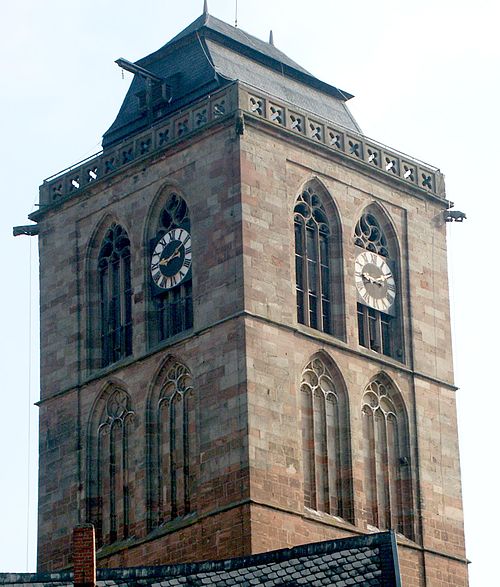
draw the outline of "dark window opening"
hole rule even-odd
[[[299,196],[295,208],[294,224],[295,230],[295,262],[296,276],[297,318],[298,322],[327,333],[332,333],[331,297],[329,247],[330,230],[326,212],[319,198],[309,187]]]
[[[390,357],[394,357],[391,333],[394,318],[386,314],[358,303],[357,306],[358,328],[358,339],[361,346]]]
[[[132,316],[131,299],[132,295],[131,276],[130,242],[127,234],[121,226],[113,225],[108,231],[100,251],[98,264],[100,292],[101,337],[101,368],[132,354]]]

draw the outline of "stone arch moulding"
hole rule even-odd
[[[364,390],[361,407],[363,448],[362,452],[363,466],[364,510],[365,520],[368,525],[383,530],[391,529],[404,535],[411,540],[415,540],[414,500],[412,464],[408,413],[402,394],[392,379],[383,371],[371,378]]]
[[[338,206],[329,190],[319,178],[313,176],[301,185],[300,190],[295,194],[293,216],[294,240],[294,272],[296,284],[297,322],[344,340],[346,336],[345,315],[344,273],[342,228]]]
[[[353,493],[349,401],[347,390],[343,376],[332,358],[325,351],[319,351],[310,357],[302,371],[299,393],[301,417],[303,464],[304,480],[304,504],[307,508],[342,518],[354,524]]]
[[[134,446],[129,441],[136,424],[136,415],[133,409],[131,398],[123,382],[117,379],[110,379],[101,389],[91,409],[87,426],[86,449],[86,520],[96,526],[97,541],[100,546],[113,543],[127,538],[134,523],[133,508],[135,489],[130,479],[131,457],[129,446]]]
[[[192,372],[185,363],[170,354],[162,362],[157,371],[150,388],[147,404],[147,449],[148,469],[147,489],[148,529],[152,530],[159,525],[187,515],[194,511],[194,484],[198,475],[198,411]]]

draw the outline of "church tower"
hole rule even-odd
[[[31,216],[39,228],[41,303],[41,369],[38,570],[54,570],[71,565],[70,538],[73,526],[89,521],[96,526],[100,567],[152,565],[238,556],[306,543],[390,529],[396,531],[404,585],[467,585],[451,345],[444,216],[449,207],[440,171],[365,137],[346,106],[352,95],[317,79],[277,49],[205,13],[166,45],[134,64],[119,59],[119,64],[136,74],[115,121],[104,135],[102,152],[45,181],[40,189],[40,209]]]

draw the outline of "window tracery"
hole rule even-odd
[[[186,366],[178,362],[170,362],[164,371],[161,386],[152,399],[151,408],[152,445],[150,447],[152,462],[152,470],[150,505],[150,523],[152,527],[180,516],[184,516],[192,511],[192,490],[197,462],[196,439],[196,410],[192,375]]]
[[[311,187],[307,187],[298,198],[294,210],[296,282],[297,308],[297,316],[298,322],[327,333],[333,332],[331,285],[331,248],[330,243],[331,231],[328,217],[320,197]]]
[[[387,239],[381,228],[379,223],[374,215],[370,213],[366,213],[361,216],[355,228],[355,243],[356,245],[385,257],[389,257],[389,252],[387,246]]]
[[[399,393],[385,376],[381,375],[372,381],[366,388],[363,399],[362,412],[363,429],[364,483],[365,506],[367,523],[380,529],[393,529],[411,539],[414,539],[411,475],[408,425],[402,398]]]
[[[126,232],[120,225],[114,224],[107,231],[98,256],[99,293],[100,305],[100,328],[101,368],[109,365],[131,354],[132,350],[132,306],[131,268],[130,241]]]
[[[306,366],[302,375],[301,388],[304,485],[304,502],[306,507],[340,517],[352,521],[353,517],[352,506],[352,492],[349,447],[349,432],[347,400],[342,386],[334,381],[334,377],[321,357],[316,356]]]
[[[130,405],[130,398],[127,392],[120,388],[115,388],[105,397],[101,397],[89,428],[88,451],[88,518],[96,526],[98,545],[109,544],[129,537],[131,518],[131,491],[129,475],[129,445],[130,427],[134,420],[135,415]]]

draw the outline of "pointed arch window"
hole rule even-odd
[[[189,209],[184,199],[176,193],[171,193],[159,215],[156,233],[150,244],[152,259],[152,277],[151,281],[152,297],[152,341],[157,344],[193,327],[192,277],[190,262],[191,257],[190,224]],[[163,263],[163,267],[170,269],[176,262],[180,264],[179,272],[163,282],[163,287],[158,287],[154,277],[159,276],[158,283],[162,283],[160,269],[154,269],[155,262]],[[155,253],[161,250],[160,240],[165,238],[170,243],[164,247],[164,253],[155,258]],[[186,265],[189,261],[189,267],[183,266],[182,259]],[[172,247],[172,253],[168,247]]]
[[[412,539],[414,535],[411,470],[409,448],[409,438],[406,412],[401,395],[386,377],[382,375],[372,381],[365,390],[362,409],[365,513],[367,523],[382,530],[392,529]]]
[[[332,250],[334,246],[332,239],[337,239],[339,235],[333,235],[328,217],[321,198],[315,190],[310,186],[301,193],[296,202],[294,210],[295,248],[295,261],[297,308],[297,318],[298,322],[330,334],[334,333],[334,320],[332,304]]]
[[[400,309],[400,297],[398,277],[398,262],[397,247],[394,241],[396,237],[389,238],[375,214],[368,210],[360,218],[355,227],[354,243],[358,248],[356,263],[356,284],[358,288],[357,318],[358,324],[358,340],[360,345],[374,351],[399,360],[403,360],[403,350]],[[359,248],[370,254],[360,253]]]
[[[88,497],[87,518],[96,526],[98,545],[108,544],[127,538],[130,532],[131,518],[131,502],[129,442],[131,429],[134,419],[134,413],[130,405],[130,398],[127,392],[120,388],[112,388],[110,392],[105,393],[98,402],[94,411],[89,428],[88,447]]]
[[[151,397],[150,413],[151,443],[150,448],[151,468],[149,513],[150,527],[153,528],[164,522],[186,515],[192,511],[193,483],[196,476],[197,462],[196,408],[192,377],[188,367],[176,361],[167,363],[158,391]]]
[[[317,356],[309,362],[302,373],[301,390],[304,485],[304,502],[306,507],[353,521],[351,469],[350,464],[348,410],[346,393],[344,387],[329,369],[322,358]]]
[[[100,330],[101,368],[109,365],[131,354],[132,350],[132,299],[130,242],[126,231],[120,225],[114,224],[109,228],[106,234],[99,253],[98,262],[100,313]]]

